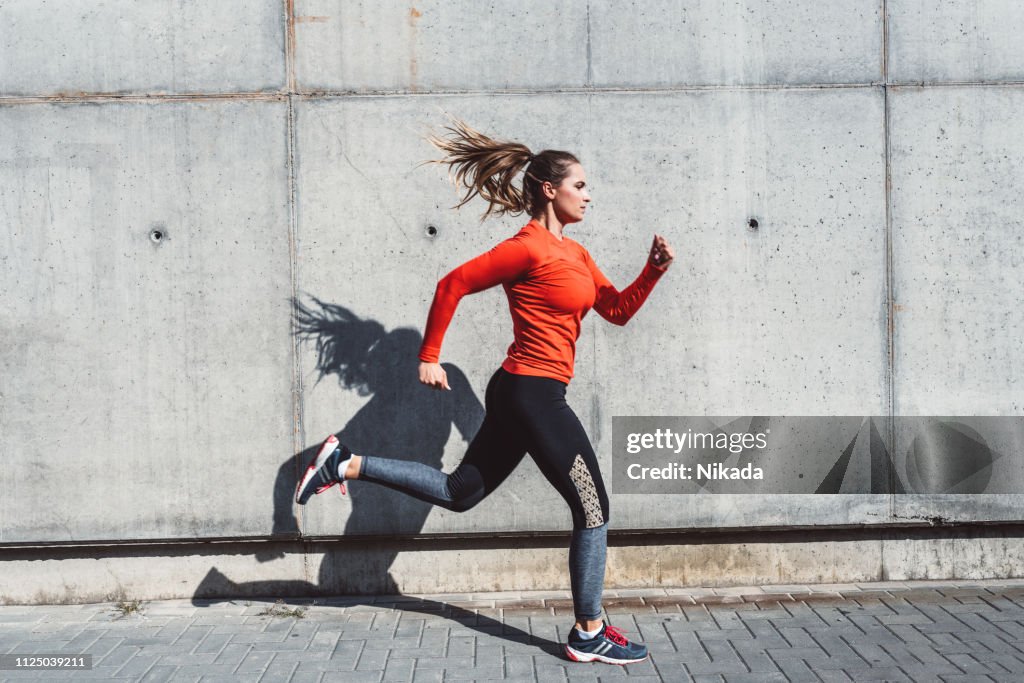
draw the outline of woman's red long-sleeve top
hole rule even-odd
[[[573,375],[575,347],[583,317],[593,307],[604,319],[623,326],[641,306],[664,271],[647,263],[638,278],[623,291],[619,292],[598,268],[585,247],[565,236],[560,240],[537,221],[531,220],[517,234],[455,269],[438,283],[429,314],[419,357],[424,362],[438,362],[443,337],[461,297],[502,284],[508,297],[515,338],[501,367],[513,374],[549,377],[567,383]]]

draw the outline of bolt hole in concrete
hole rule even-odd
[[[750,218],[748,221],[748,226],[753,230],[754,230],[758,229],[759,225],[758,221],[754,218]]]
[[[166,230],[159,228],[155,228],[150,233],[150,238],[153,243],[158,244],[165,240],[167,236]]]
[[[432,237],[436,235],[438,231],[438,229],[433,225],[428,225],[426,229],[426,233],[430,236]]]

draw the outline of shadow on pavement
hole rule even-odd
[[[517,643],[535,646],[545,653],[564,658],[564,646],[560,643],[541,638],[492,618],[458,606],[438,601],[397,594],[382,596],[355,596],[289,599],[288,605],[308,604],[329,607],[347,607],[365,605],[380,609],[392,609],[407,613],[418,613],[435,617],[442,617],[471,630]],[[260,594],[262,582],[233,583],[214,566],[196,589],[195,595],[241,595]],[[319,589],[315,584],[299,581],[269,583],[283,595],[315,595]],[[238,598],[208,598],[192,597],[192,604],[200,608],[223,602],[237,602]],[[243,598],[247,602],[263,602],[274,604],[277,600],[267,597]]]

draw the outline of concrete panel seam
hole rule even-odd
[[[295,158],[296,138],[295,115],[293,99],[289,97],[287,111],[288,147],[287,172],[289,211],[288,234],[291,295],[293,303],[298,296],[297,233],[297,185],[295,177]],[[292,406],[293,412],[292,439],[294,459],[299,458],[305,443],[303,412],[303,391],[299,347],[299,340],[294,315],[290,315],[292,368]],[[302,529],[302,508],[296,514],[298,526]],[[293,462],[296,473],[301,466],[300,462]]]
[[[888,84],[888,0],[881,0],[882,36],[882,48],[881,61],[882,79]]]
[[[179,94],[144,93],[121,94],[99,93],[82,93],[78,95],[27,96],[0,96],[0,106],[15,105],[69,103],[140,102],[208,102],[241,100],[282,102],[290,98],[299,100],[389,98],[405,97],[488,96],[544,96],[556,94],[667,94],[697,92],[714,92],[805,91],[882,88],[916,90],[931,88],[1024,88],[1024,81],[901,81],[889,82],[882,80],[856,83],[806,84],[715,85],[697,85],[670,87],[627,88],[621,87],[597,87],[538,89],[444,90],[322,91]]]
[[[9,105],[76,103],[93,103],[116,102],[120,103],[155,102],[166,103],[183,102],[252,101],[285,102],[289,93],[279,92],[222,93],[186,94],[137,94],[82,93],[77,95],[29,96],[0,96],[0,106]]]
[[[884,178],[885,224],[885,239],[886,333],[886,373],[888,413],[888,436],[890,445],[894,443],[895,435],[895,378],[894,367],[895,349],[894,284],[893,263],[891,151],[889,90],[887,86],[883,86],[883,140],[885,174]],[[888,84],[888,0],[882,0],[882,57],[883,81]],[[893,484],[894,472],[890,467],[889,474],[889,490],[894,492],[889,496],[889,517],[894,518],[896,511],[895,488]],[[884,555],[881,571],[885,574]]]
[[[786,84],[718,84],[650,87],[598,86],[542,88],[448,89],[420,90],[398,89],[368,90],[304,90],[295,94],[304,98],[381,98],[415,96],[433,97],[438,96],[471,96],[475,95],[502,96],[527,95],[542,96],[564,94],[644,94],[700,92],[704,91],[725,92],[854,89],[874,88],[885,84],[880,80],[842,83]]]
[[[0,105],[61,103],[134,102],[142,101],[171,102],[232,100],[283,101],[291,96],[303,100],[309,99],[384,98],[419,96],[431,97],[483,95],[487,96],[575,94],[603,93],[608,94],[666,94],[704,91],[725,92],[853,89],[884,86],[882,81],[852,83],[731,85],[697,85],[666,87],[576,87],[537,89],[520,88],[479,90],[475,89],[334,91],[322,90],[260,92],[181,94],[149,93],[89,93],[29,96],[0,96]],[[936,85],[1024,85],[1024,82],[1008,82],[996,84],[983,83],[943,84]],[[914,83],[904,87],[920,87]]]
[[[947,81],[887,81],[887,87],[896,89],[903,88],[910,89],[933,88],[950,88],[983,87],[987,88],[998,87],[1006,87],[1010,88],[1024,86],[1024,80],[989,81],[985,80],[969,81],[961,81],[949,80]]]
[[[285,48],[286,81],[289,94],[295,94],[296,89],[295,68],[295,61],[296,48],[294,0],[284,0],[285,24],[286,25]]]
[[[287,174],[289,210],[288,240],[289,244],[290,276],[292,302],[297,301],[298,293],[297,185],[295,162],[295,151],[298,145],[295,110],[295,54],[296,50],[294,13],[294,0],[284,0],[283,5],[285,27],[285,64],[288,95],[287,120],[288,141]],[[302,465],[298,460],[305,444],[303,390],[299,344],[295,316],[290,314],[291,328],[293,435],[293,466],[297,477]],[[303,545],[303,568],[305,580],[310,581],[311,571],[308,545]],[[295,514],[298,533],[301,539],[304,509],[300,508]]]
[[[587,88],[592,88],[593,80],[592,57],[591,27],[590,4],[588,0],[586,7],[586,65],[585,84]]]

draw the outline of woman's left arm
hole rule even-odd
[[[603,274],[586,251],[586,263],[592,274],[597,291],[594,306],[594,310],[605,319],[617,325],[624,325],[640,308],[661,276],[667,269],[674,259],[674,251],[663,237],[655,235],[649,256],[641,273],[633,283],[620,292]]]

